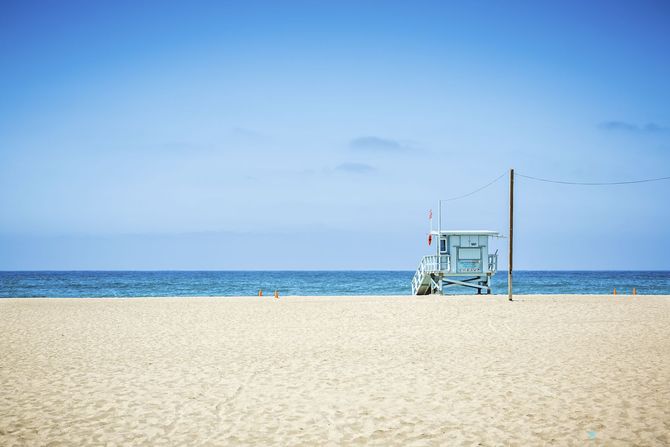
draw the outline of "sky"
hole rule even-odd
[[[520,174],[569,181],[615,181],[670,176],[670,6],[664,1],[597,2],[396,2],[10,1],[0,1],[0,270],[210,269],[214,270],[283,269],[413,269],[427,253],[428,209],[437,210],[438,200],[469,193],[513,168]],[[515,188],[515,267],[519,269],[670,270],[666,230],[670,222],[670,182],[594,187],[548,184],[517,177]],[[444,229],[491,229],[507,236],[508,178],[464,199],[443,202]],[[505,268],[507,239],[496,239],[501,268]]]

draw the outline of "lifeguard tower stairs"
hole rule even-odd
[[[498,233],[494,231],[431,231],[429,242],[437,238],[437,254],[424,256],[421,261],[412,280],[412,291],[413,295],[443,294],[445,288],[456,286],[462,286],[476,289],[477,293],[491,293],[491,277],[497,272],[497,251],[493,254],[489,254],[489,237],[497,237]]]

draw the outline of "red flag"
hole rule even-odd
[[[430,209],[429,212],[428,217],[429,215],[429,220],[432,220],[432,209]]]

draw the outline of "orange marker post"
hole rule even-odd
[[[616,287],[615,289],[614,287],[613,294],[613,295],[617,295]]]

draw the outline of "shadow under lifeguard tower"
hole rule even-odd
[[[412,280],[412,291],[413,295],[443,294],[445,288],[456,286],[462,286],[476,289],[478,294],[484,293],[491,294],[491,277],[497,272],[497,251],[489,255],[489,237],[499,237],[499,232],[482,230],[468,230],[462,231],[444,230],[430,231],[429,242],[436,238],[436,254],[424,256],[421,261]]]

